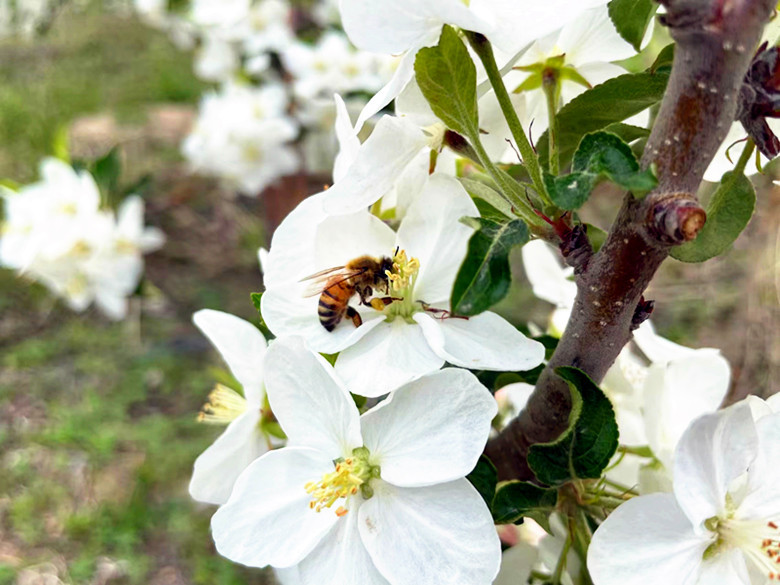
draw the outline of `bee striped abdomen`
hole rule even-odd
[[[324,328],[328,331],[333,331],[338,324],[342,319],[347,310],[348,304],[355,291],[354,285],[341,277],[337,276],[332,278],[333,283],[328,282],[322,292],[319,299],[318,312],[319,319]]]

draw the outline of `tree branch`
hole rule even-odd
[[[668,12],[661,18],[677,43],[671,77],[657,118],[641,161],[644,168],[654,163],[660,181],[657,188],[640,201],[628,193],[604,245],[598,253],[582,253],[582,248],[565,241],[561,246],[569,263],[576,267],[578,292],[569,322],[556,351],[540,377],[525,409],[502,433],[487,444],[486,453],[498,469],[500,479],[534,479],[525,459],[529,445],[553,440],[567,428],[571,402],[569,386],[553,372],[556,367],[566,365],[580,368],[599,383],[635,330],[653,308],[641,296],[671,247],[695,238],[707,216],[696,200],[696,191],[709,164],[735,118],[739,90],[766,21],[774,5],[774,0],[661,0]]]

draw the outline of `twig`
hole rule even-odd
[[[707,217],[694,196],[705,171],[735,117],[739,89],[764,26],[774,6],[773,0],[662,0],[667,12],[663,19],[677,43],[672,72],[664,99],[641,161],[644,168],[655,165],[660,183],[656,189],[640,201],[628,193],[601,251],[592,255],[577,278],[578,293],[568,326],[552,358],[541,375],[524,411],[497,437],[488,443],[486,453],[498,469],[499,479],[534,479],[525,459],[529,445],[555,439],[567,427],[571,401],[568,385],[554,374],[554,368],[564,365],[579,367],[599,383],[630,337],[640,313],[648,308],[641,296],[671,247],[695,238]]]

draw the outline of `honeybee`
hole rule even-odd
[[[395,300],[403,300],[389,296],[390,285],[387,273],[393,271],[393,260],[386,256],[380,258],[364,255],[349,261],[345,265],[330,268],[304,278],[300,282],[313,280],[312,287],[305,296],[312,296],[319,294],[318,316],[321,324],[328,331],[333,331],[345,315],[351,319],[356,328],[362,324],[362,318],[355,308],[348,304],[355,294],[359,295],[361,305],[368,306],[381,310]],[[371,298],[375,291],[385,292],[386,297]]]

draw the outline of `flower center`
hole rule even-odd
[[[331,508],[337,501],[342,499],[346,500],[360,492],[364,499],[368,499],[373,496],[373,490],[370,486],[369,480],[380,477],[380,467],[369,462],[370,453],[366,447],[358,447],[353,450],[351,456],[334,460],[334,471],[325,474],[319,482],[310,482],[305,485],[306,492],[313,496],[309,507],[319,513],[324,508]],[[335,512],[338,517],[344,516],[348,511],[345,507],[339,506]]]
[[[758,570],[767,575],[768,579],[780,581],[780,526],[778,522],[772,520],[740,519],[730,515],[725,519],[714,517],[705,521],[705,527],[717,535],[716,541],[705,551],[704,558],[709,558],[715,554],[727,548],[734,547],[740,549],[746,558],[750,559]]]
[[[404,250],[400,250],[393,258],[393,269],[385,271],[390,287],[390,293],[393,297],[402,299],[391,303],[385,310],[389,322],[398,316],[410,322],[413,314],[420,310],[420,306],[415,304],[412,293],[415,278],[419,271],[420,265],[418,258],[409,258]]]
[[[203,405],[197,419],[200,422],[223,425],[228,424],[234,420],[246,410],[247,402],[245,398],[235,391],[221,384],[217,384],[208,396],[208,402]]]

